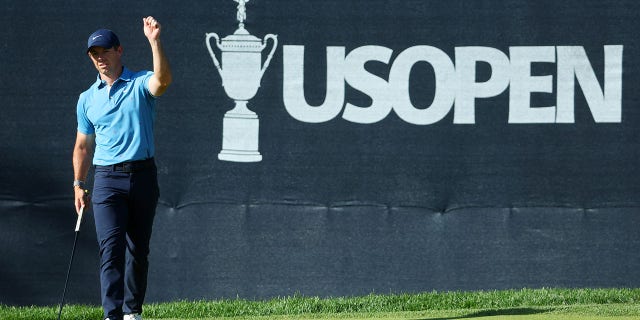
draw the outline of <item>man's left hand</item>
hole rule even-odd
[[[150,40],[155,40],[159,39],[161,27],[160,23],[154,18],[151,16],[147,16],[149,17],[143,18],[143,28],[145,36]]]

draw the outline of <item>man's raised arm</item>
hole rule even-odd
[[[150,16],[143,19],[143,27],[145,36],[148,38],[152,51],[153,59],[153,70],[154,74],[149,81],[149,90],[151,94],[157,97],[163,94],[172,81],[172,77],[170,67],[167,59],[165,55],[161,43],[160,38],[161,24],[154,18]]]

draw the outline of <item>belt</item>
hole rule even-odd
[[[102,171],[108,171],[130,173],[144,171],[149,169],[155,167],[155,163],[154,158],[148,158],[150,159],[123,162],[111,165],[101,166],[96,164],[96,169]]]

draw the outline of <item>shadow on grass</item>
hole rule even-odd
[[[447,320],[464,319],[484,317],[497,316],[524,315],[531,315],[544,313],[549,312],[555,310],[552,308],[511,308],[509,309],[490,309],[478,311],[466,315],[454,317],[440,318],[432,318],[416,319],[419,320]]]

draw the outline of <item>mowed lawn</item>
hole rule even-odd
[[[421,311],[407,312],[363,313],[319,314],[309,314],[266,316],[249,316],[202,318],[206,320],[323,320],[388,320],[392,319],[423,320],[468,319],[509,320],[615,320],[623,320],[640,319],[640,304],[607,304],[605,305],[589,305],[554,307],[518,308],[483,310],[470,310],[466,309],[454,310]],[[182,320],[191,318],[174,318],[165,320]]]
[[[240,299],[229,299],[209,301],[182,301],[147,304],[144,314],[145,320],[158,320],[162,319],[183,320],[197,319],[210,320],[264,320],[337,319],[367,320],[384,319],[437,320],[452,319],[480,319],[497,320],[504,319],[527,320],[556,319],[568,320],[579,319],[583,320],[600,319],[640,319],[640,289],[622,288],[612,289],[533,289],[461,292],[433,292],[409,294],[392,294],[382,295],[374,294],[358,297],[339,297],[331,298],[309,297],[297,295],[260,301]],[[18,307],[0,305],[0,319],[5,320],[33,319],[50,320],[57,319],[58,306],[48,306]],[[99,306],[66,305],[63,310],[62,319],[102,320],[102,312]]]

